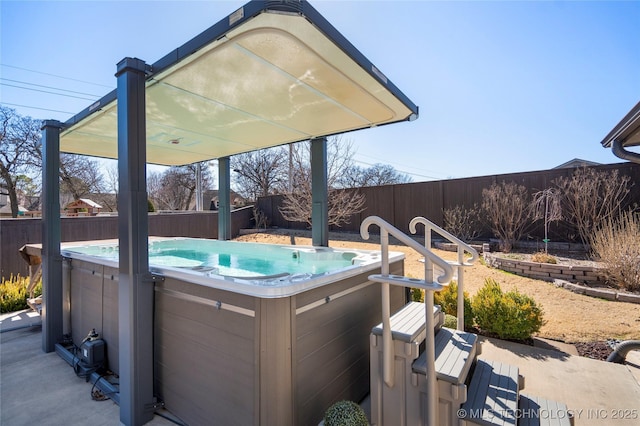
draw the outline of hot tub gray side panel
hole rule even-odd
[[[74,259],[71,263],[70,283],[71,329],[72,340],[76,346],[80,346],[83,340],[94,327],[96,331],[105,342],[107,362],[105,367],[119,375],[118,336],[118,278],[117,269]]]
[[[260,305],[259,334],[259,393],[256,398],[259,398],[260,425],[293,425],[293,415],[292,350],[292,332],[291,297],[286,298],[264,299],[258,299]]]
[[[367,273],[295,296],[296,309],[304,311],[295,316],[294,327],[294,342],[295,424],[318,424],[325,412],[334,402],[344,399],[360,402],[369,391],[369,337],[371,330],[381,319],[381,297],[380,284],[368,282],[367,276],[374,272]],[[395,311],[405,304],[405,293],[403,288],[391,286],[391,310]],[[333,299],[312,309],[304,310],[309,304],[365,283],[369,284],[345,296]],[[391,274],[402,274],[404,269],[401,261],[391,265]]]
[[[71,311],[71,335],[74,344],[79,347],[84,339],[91,330],[95,329],[101,336],[103,332],[103,276],[104,266],[82,261],[74,260],[71,265],[71,282],[70,289]]]
[[[168,410],[189,424],[257,425],[255,396],[257,368],[256,319],[261,314],[257,311],[255,298],[206,287],[166,277],[164,282],[156,284],[155,311],[155,389]],[[241,313],[215,307],[217,301],[222,302],[222,307],[246,309]]]

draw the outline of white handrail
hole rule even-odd
[[[376,216],[371,216],[364,219],[360,228],[361,235],[364,240],[369,239],[368,227],[374,224],[380,227],[381,261],[381,275],[389,275],[388,247],[390,234],[425,257],[425,282],[433,283],[433,263],[439,265],[444,272],[436,279],[439,283],[444,284],[449,282],[454,274],[451,265],[381,218]],[[433,290],[425,287],[425,320],[426,334],[425,343],[427,396],[426,422],[427,426],[437,426],[438,410],[438,395],[435,366],[435,348],[433,302]],[[389,387],[394,387],[394,349],[390,324],[390,300],[389,289],[390,283],[381,283],[382,297],[382,314],[383,376],[385,384]]]
[[[423,217],[416,217],[410,221],[409,228],[411,233],[414,234],[418,231],[416,227],[419,223],[425,226],[425,248],[431,249],[431,232],[433,231],[444,237],[457,246],[458,259],[456,264],[458,273],[457,288],[457,329],[464,332],[464,278],[463,267],[472,265],[479,257],[478,252],[471,246],[429,220]],[[472,255],[466,262],[464,256],[465,251]],[[425,257],[425,265],[428,261]]]
[[[366,240],[369,239],[369,234],[368,229],[370,225],[374,224],[380,227],[381,231],[381,240],[383,229],[404,244],[412,248],[420,254],[430,259],[442,269],[444,273],[437,277],[437,281],[442,284],[448,283],[453,278],[453,270],[450,264],[443,259],[439,257],[427,248],[421,245],[410,237],[383,219],[377,216],[369,216],[362,221],[360,231],[362,238]],[[430,277],[425,277],[425,281],[433,281],[433,275]]]

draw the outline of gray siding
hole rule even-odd
[[[255,318],[221,309],[195,301],[184,300],[162,291],[156,291],[155,324],[155,389],[170,411],[189,424],[255,425],[254,387],[256,372]],[[168,278],[164,282],[157,285],[157,289],[166,289],[232,305],[238,303],[254,311],[256,302],[252,298],[183,282]]]
[[[106,343],[107,366],[112,372],[119,373],[118,344],[118,280],[117,269],[111,268],[88,262],[73,260],[71,264],[71,284],[70,288],[71,322],[71,334],[74,344],[79,347],[86,336],[93,328],[103,338]]]
[[[71,304],[71,333],[74,344],[79,347],[86,336],[94,328],[101,336],[103,332],[103,266],[87,262],[79,261],[72,261],[71,278],[70,296]]]
[[[354,292],[297,315],[295,321],[294,356],[296,424],[305,425],[318,424],[327,408],[335,402],[344,399],[360,402],[369,391],[369,336],[373,327],[381,321],[381,296],[380,285],[372,283],[358,291]],[[301,307],[331,295],[367,282],[368,273],[331,285],[322,287],[296,296],[296,306]],[[392,287],[392,313],[405,303],[403,288]],[[402,262],[391,265],[391,274],[403,274]]]

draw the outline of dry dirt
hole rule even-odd
[[[488,277],[495,279],[505,291],[515,289],[532,297],[542,306],[546,323],[542,328],[538,336],[544,338],[563,341],[568,343],[605,341],[612,339],[626,340],[631,339],[640,339],[640,305],[622,302],[608,301],[574,293],[555,286],[551,283],[519,276],[486,266],[481,260],[464,270],[464,278],[465,290],[474,295]],[[312,245],[307,231],[276,231],[239,236],[236,240],[280,244],[290,244],[293,238],[296,245]],[[370,249],[379,250],[378,238],[372,235],[371,242],[366,242],[357,234],[330,233],[330,247]],[[405,275],[415,278],[421,278],[424,274],[424,264],[418,260],[422,257],[405,245],[391,245],[390,250],[405,252]],[[446,259],[456,259],[456,254],[452,252],[433,250],[440,256]]]

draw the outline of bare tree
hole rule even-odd
[[[119,176],[118,165],[116,162],[112,162],[104,168],[104,188],[107,192],[118,195],[119,190]]]
[[[620,176],[617,169],[610,172],[598,171],[592,168],[583,167],[575,170],[571,177],[561,177],[552,181],[562,194],[562,204],[566,219],[571,224],[575,226],[585,247],[590,244],[593,230],[601,226],[601,224],[621,214],[623,204],[632,184],[628,176]]]
[[[111,162],[103,167],[103,189],[101,193],[97,195],[94,200],[103,206],[104,211],[117,211],[117,205],[119,188],[118,171],[118,166],[116,162]]]
[[[352,164],[352,142],[336,137],[330,139],[327,143],[327,174],[328,196],[328,225],[340,226],[345,223],[349,223],[351,216],[360,212],[364,209],[365,200],[364,195],[355,190],[345,190],[339,189],[338,180]],[[293,165],[292,176],[292,192],[285,194],[282,205],[279,209],[285,220],[306,223],[311,226],[312,201],[310,155],[310,143],[305,142],[294,145],[292,151],[292,161]]]
[[[510,252],[514,243],[520,239],[530,225],[531,211],[529,199],[527,191],[525,187],[514,182],[507,183],[503,181],[499,184],[493,183],[490,188],[483,189],[482,194],[482,209],[494,233],[500,240],[500,248],[505,252]]]
[[[147,175],[147,181],[146,179],[148,197],[152,202],[157,209],[160,210],[164,209],[163,202],[162,197],[163,199],[162,177],[164,173],[162,172],[158,172],[150,171]]]
[[[195,192],[195,172],[191,175],[185,170],[180,167],[173,167],[158,175],[157,187],[157,191],[153,194],[153,198],[156,202],[158,209],[165,210],[186,210],[187,203],[191,196],[192,192],[191,187]]]
[[[365,200],[365,196],[356,190],[342,189],[329,189],[328,194],[328,225],[340,226],[350,222],[351,216],[364,210]],[[285,194],[282,205],[279,209],[285,220],[306,223],[310,226],[312,225],[312,202],[311,185],[306,185],[299,187],[294,192]]]
[[[40,128],[42,123],[29,117],[20,116],[15,110],[0,105],[0,177],[3,182],[2,192],[9,197],[12,217],[18,217],[18,199],[17,188],[19,177],[35,165],[34,158],[39,150],[41,135]]]
[[[231,169],[237,173],[234,186],[237,192],[247,199],[255,200],[259,197],[280,193],[284,188],[286,184],[288,168],[288,153],[281,147],[276,147],[237,155],[231,157]]]
[[[348,188],[365,187],[407,183],[412,181],[411,176],[398,172],[392,165],[377,163],[367,169],[356,165],[351,166],[340,176],[339,183],[341,187]]]
[[[167,210],[189,210],[193,201],[196,190],[196,173],[197,163],[193,163],[185,166],[174,166],[162,173],[150,173],[147,178],[147,189],[150,197],[154,202],[158,209]],[[207,189],[211,187],[213,178],[207,163],[203,163],[201,176],[203,189]]]
[[[60,192],[70,194],[74,201],[75,200],[85,197],[89,194],[94,193],[99,193],[103,190],[104,182],[104,177],[101,171],[99,162],[87,156],[64,153],[60,155],[60,177],[61,183],[60,188]]]
[[[534,220],[544,219],[544,233],[545,253],[548,253],[548,244],[549,240],[548,235],[549,222],[558,221],[562,219],[561,194],[556,188],[548,188],[544,190],[536,192],[533,197],[533,210]]]
[[[456,206],[452,208],[448,208],[443,211],[445,229],[452,234],[458,237],[462,240],[468,242],[472,241],[480,235],[481,226],[480,213],[480,209],[476,203],[470,208],[465,208],[462,206]]]

